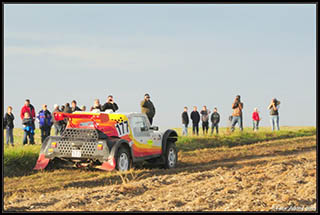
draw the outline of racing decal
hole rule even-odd
[[[148,145],[152,146],[153,145],[153,141],[151,140],[149,140],[147,141]]]
[[[83,122],[79,124],[79,126],[84,127],[94,127],[93,122],[91,121],[87,122]]]
[[[119,138],[120,137],[124,136],[130,133],[127,119],[126,121],[121,121],[123,122],[117,123],[116,122],[115,126],[117,130]]]

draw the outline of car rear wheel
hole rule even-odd
[[[177,150],[175,144],[171,142],[169,142],[167,146],[165,158],[165,168],[172,169],[170,168],[175,168],[177,164],[178,159]]]
[[[131,159],[129,153],[129,152],[126,147],[121,147],[118,151],[116,159],[116,169],[120,171],[126,171],[130,169],[131,167]]]

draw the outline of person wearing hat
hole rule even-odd
[[[141,102],[141,112],[146,114],[149,120],[150,124],[151,126],[153,121],[153,117],[154,117],[156,112],[155,108],[153,104],[150,100],[150,96],[147,92],[144,96],[144,100],[142,101]]]
[[[107,99],[107,102],[101,107],[101,111],[105,111],[109,109],[110,109],[114,112],[119,109],[117,104],[114,102],[113,97],[112,95],[109,95]]]
[[[240,100],[240,95],[237,95],[235,99],[233,104],[232,105],[233,112],[232,116],[231,131],[233,132],[237,123],[239,123],[240,131],[243,131],[242,118],[242,114],[243,104]]]

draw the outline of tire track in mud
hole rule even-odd
[[[5,191],[5,210],[10,211],[47,211],[66,210],[70,211],[77,210],[101,210],[105,211],[130,210],[184,210],[188,211],[205,210],[219,210],[223,208],[227,210],[234,207],[228,203],[233,200],[235,195],[245,192],[248,188],[252,195],[263,195],[264,190],[262,185],[273,179],[266,174],[260,176],[259,169],[255,170],[258,166],[266,166],[271,169],[275,168],[275,174],[281,174],[285,172],[290,171],[297,166],[302,166],[313,162],[309,155],[315,153],[316,146],[311,146],[300,147],[287,151],[279,151],[275,150],[263,155],[239,156],[231,158],[217,160],[213,159],[205,163],[189,163],[184,161],[180,162],[178,168],[169,170],[158,169],[153,168],[149,169],[137,169],[137,174],[134,175],[126,174],[127,183],[117,174],[102,178],[81,180],[77,181],[73,180],[68,180],[59,189],[50,188],[40,191],[43,193],[39,198],[35,197],[26,197],[18,196],[14,199],[17,201],[11,203],[6,201],[12,195],[18,192],[27,193],[32,190],[24,189],[13,191]],[[267,207],[268,205],[263,199],[259,199],[251,204],[252,208]],[[296,198],[295,202],[301,204],[310,205],[314,204],[313,199],[300,199]],[[274,185],[274,189],[285,189],[287,184],[278,183]],[[304,186],[310,186],[310,184],[300,177],[297,183]],[[233,183],[226,185],[224,181],[229,179],[231,176],[238,186],[233,186]],[[244,175],[241,171],[251,168],[256,171],[247,171]],[[258,184],[251,190],[250,184],[254,184],[256,179]],[[315,138],[305,138],[304,141],[315,141]],[[306,174],[310,176],[314,173],[312,169]],[[212,183],[213,189],[205,188]],[[256,175],[255,181],[250,181]],[[185,192],[191,193],[186,197]],[[25,177],[21,177],[22,182]],[[153,196],[156,192],[157,197]]]

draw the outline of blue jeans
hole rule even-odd
[[[278,131],[280,130],[279,127],[279,115],[271,115],[270,118],[271,125],[272,127],[272,131],[276,130],[275,129],[275,123]]]
[[[13,142],[14,144],[13,133],[13,128],[6,127],[6,144],[9,145],[9,139],[12,146],[14,145]]]
[[[24,130],[23,145],[27,144],[28,142],[28,138],[26,137],[29,137],[30,144],[34,144],[34,133],[31,133],[31,131],[26,131]]]
[[[259,121],[253,120],[253,130],[258,130],[259,126]]]
[[[188,134],[188,125],[184,124],[183,125],[182,130],[183,128],[182,133],[182,135],[185,136],[189,135]]]
[[[233,116],[232,119],[231,131],[233,132],[235,128],[235,126],[238,122],[239,124],[240,129],[242,132],[243,129],[241,120],[241,116]]]

